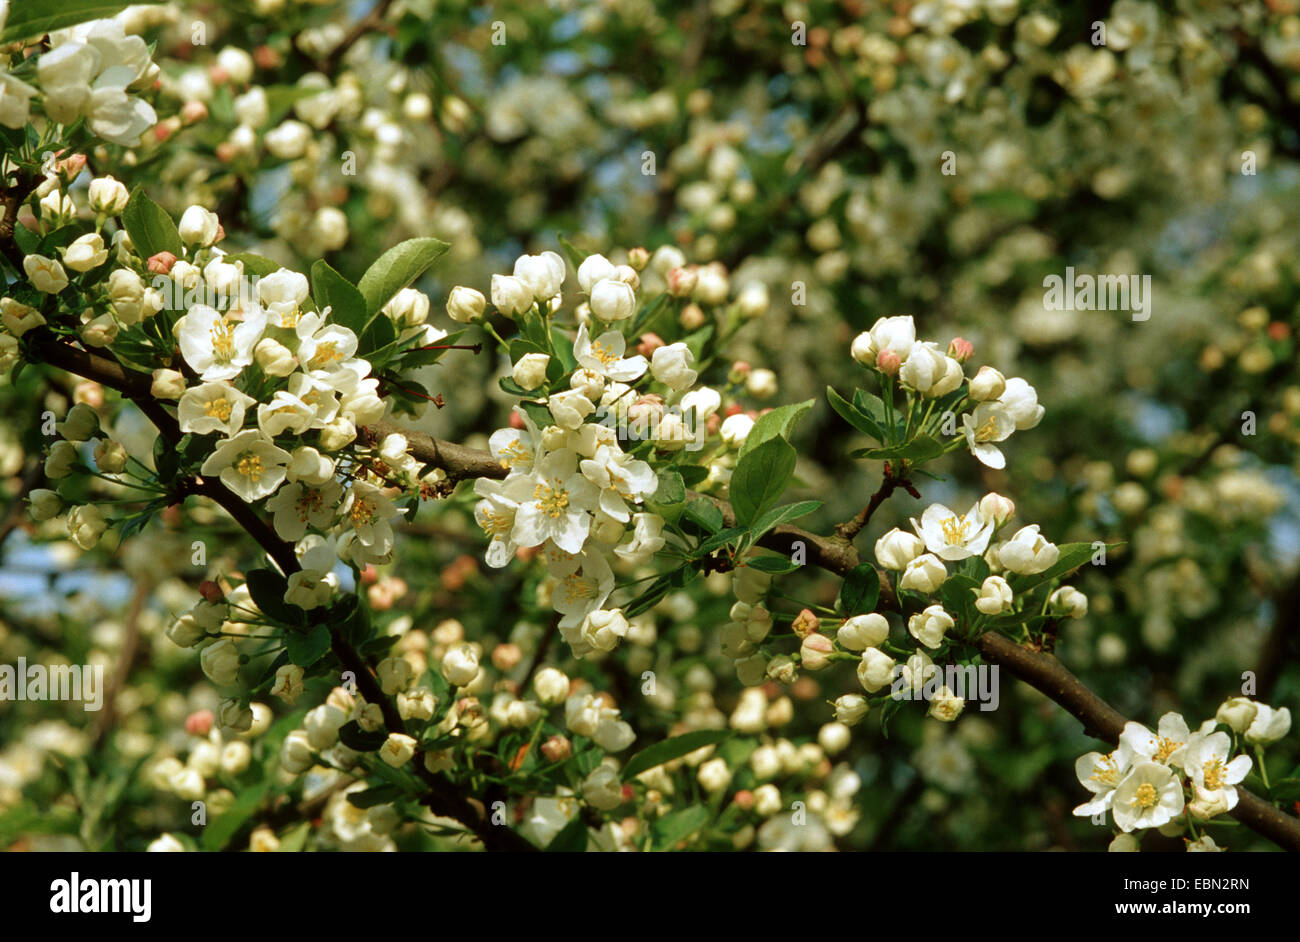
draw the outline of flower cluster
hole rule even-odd
[[[493,275],[490,297],[498,312],[518,320],[525,340],[510,345],[513,362],[510,389],[525,398],[510,427],[497,430],[488,441],[493,456],[506,471],[504,479],[479,478],[475,483],[477,521],[490,541],[485,560],[493,567],[502,567],[522,551],[541,551],[551,578],[550,601],[559,616],[559,629],[577,656],[612,650],[630,629],[621,608],[606,605],[616,585],[613,564],[636,566],[651,561],[666,542],[664,517],[646,507],[661,483],[650,461],[667,461],[719,425],[714,418],[723,402],[718,391],[696,385],[695,354],[686,342],[667,343],[644,336],[637,352],[629,355],[626,331],[638,307],[639,272],[629,264],[616,265],[601,255],[587,256],[577,267],[578,287],[585,298],[577,313],[579,325],[571,343],[549,325],[561,305],[567,265],[556,252],[519,257],[512,275]],[[481,317],[487,299],[469,287],[452,290],[447,311],[456,320]],[[696,270],[672,265],[687,295],[703,281]],[[635,257],[643,269],[649,260],[644,250]]]
[[[774,653],[763,645],[773,630],[774,618],[765,603],[772,576],[751,567],[741,568],[731,585],[737,599],[721,634],[722,652],[733,659],[741,683],[752,686],[770,680],[793,684],[800,670],[819,671],[842,659],[856,660],[859,684],[879,702],[914,692],[930,702],[929,715],[944,721],[956,720],[966,700],[948,687],[933,659],[953,636],[964,641],[989,628],[1016,630],[1044,574],[1057,565],[1062,553],[1033,523],[1011,532],[1007,525],[1016,512],[1012,500],[990,492],[961,514],[937,502],[911,521],[913,533],[895,527],[876,539],[874,557],[883,571],[897,573],[896,587],[909,612],[901,619],[916,648],[910,651],[891,641],[891,621],[881,612],[849,613],[847,618],[822,618],[807,608],[791,621],[791,630],[799,642],[797,654]],[[846,418],[866,423],[886,448],[904,449],[934,433],[942,434],[943,419],[933,423],[936,401],[950,414],[972,400],[980,403],[965,418],[967,444],[982,463],[1003,466],[1002,455],[988,442],[1005,440],[1015,429],[1037,426],[1044,412],[1032,387],[1020,380],[1009,380],[987,365],[969,379],[961,365],[974,353],[969,343],[957,337],[943,354],[933,342],[917,341],[911,316],[885,317],[853,341],[852,356],[880,374],[883,397],[873,418],[858,407],[869,402],[859,393]],[[821,731],[827,743],[847,742],[848,727],[858,724],[871,707],[872,699],[853,692],[835,699],[836,722]],[[1087,612],[1087,596],[1069,585],[1047,592],[1041,611],[1055,618],[1082,618]],[[899,379],[907,405],[895,413],[893,378]],[[973,425],[997,431],[987,441],[971,435]],[[905,457],[894,472],[901,481],[909,462]],[[939,447],[928,456],[952,450],[951,444]]]
[[[1235,809],[1239,799],[1236,788],[1252,769],[1252,758],[1244,755],[1232,756],[1238,737],[1258,750],[1284,737],[1292,725],[1288,708],[1274,709],[1265,704],[1239,697],[1227,701],[1193,733],[1182,716],[1171,711],[1160,718],[1156,732],[1132,721],[1124,727],[1117,749],[1107,754],[1091,752],[1077,759],[1076,772],[1080,782],[1093,794],[1092,799],[1073,810],[1076,816],[1090,816],[1101,824],[1108,810],[1124,836],[1136,830],[1159,829],[1164,833],[1178,834],[1189,829],[1196,839],[1195,825]],[[1120,842],[1116,850],[1137,849],[1136,843]],[[1228,727],[1232,735],[1216,728],[1221,724]]]
[[[49,47],[38,55],[23,59],[16,68],[12,62],[0,62],[0,125],[19,129],[28,123],[34,101],[50,122],[68,126],[83,118],[94,135],[122,146],[135,146],[158,119],[151,105],[133,94],[150,88],[159,77],[159,66],[152,61],[147,43],[139,35],[127,35],[120,21],[113,19],[95,20],[49,34]],[[0,30],[4,27],[9,7],[7,2],[0,6]]]
[[[944,409],[954,415],[970,404],[973,410],[961,416],[965,442],[973,455],[986,466],[997,469],[1005,468],[1005,457],[997,446],[1015,432],[1032,429],[1040,423],[1045,410],[1038,402],[1036,389],[1019,377],[1007,378],[993,367],[983,365],[973,377],[967,378],[962,364],[974,354],[972,344],[961,338],[953,339],[944,353],[934,341],[917,341],[913,318],[909,315],[883,317],[853,340],[851,354],[858,363],[873,368],[882,376],[891,399],[894,378],[907,391],[918,396],[926,411],[918,427],[925,429],[936,400],[942,400]],[[951,399],[945,398],[962,388],[964,394]]]

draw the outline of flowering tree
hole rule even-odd
[[[1300,774],[1287,705],[1300,686],[1295,666],[1297,457],[1295,160],[1300,17],[1289,2],[1143,4],[764,2],[494,4],[379,1],[355,18],[348,5],[255,0],[251,16],[205,3],[0,2],[0,138],[4,138],[0,468],[10,479],[0,575],[0,845],[110,849],[589,849],[1077,848],[1300,849]]]

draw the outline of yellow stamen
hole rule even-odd
[[[1203,776],[1206,789],[1211,790],[1217,790],[1225,784],[1224,779],[1227,771],[1218,757],[1213,757],[1203,765]]]
[[[376,510],[374,503],[360,498],[354,500],[349,513],[349,518],[354,526],[359,526],[366,525],[372,522]]]
[[[580,576],[576,571],[560,579],[560,586],[566,602],[572,602],[582,599],[589,599],[595,596],[596,585],[594,580]]]
[[[555,478],[553,485],[542,482],[537,485],[534,492],[534,500],[542,512],[552,518],[559,518],[566,512],[569,502],[568,492],[563,488],[561,479]]]
[[[229,362],[232,358],[234,353],[233,338],[234,324],[223,319],[215,320],[210,329],[210,334],[216,359],[221,362]]]
[[[1157,745],[1157,749],[1153,757],[1153,761],[1158,762],[1165,762],[1176,751],[1185,744],[1165,737],[1157,737],[1156,741]]]
[[[975,431],[975,440],[979,443],[984,443],[995,439],[999,433],[996,418],[990,415],[982,425]]]
[[[969,528],[970,522],[964,518],[953,516],[945,520],[941,524],[946,544],[950,546],[961,545],[966,537],[966,532]]]
[[[343,353],[337,349],[337,342],[328,342],[319,345],[309,362],[309,368],[315,369],[343,359]]]
[[[1135,796],[1130,804],[1142,809],[1150,808],[1156,805],[1159,799],[1157,791],[1153,785],[1149,783],[1143,783],[1136,788]]]
[[[611,350],[607,350],[598,342],[592,342],[590,348],[590,355],[599,361],[602,365],[607,366],[615,362],[620,358]]]
[[[1089,778],[1104,785],[1113,787],[1117,784],[1119,776],[1119,770],[1113,756],[1105,756],[1099,762]]]
[[[255,482],[259,481],[261,477],[265,472],[265,468],[260,456],[252,452],[245,452],[236,460],[235,467],[239,474]]]
[[[209,417],[215,417],[224,422],[229,421],[232,411],[232,404],[226,397],[222,396],[205,403],[205,414]]]

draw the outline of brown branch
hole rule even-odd
[[[432,437],[424,433],[403,427],[391,421],[383,421],[361,428],[358,434],[365,434],[370,440],[377,441],[390,434],[400,434],[406,437],[411,454],[419,460],[444,470],[449,481],[453,484],[465,479],[483,477],[502,480],[507,474],[509,469],[493,458],[489,452]]]
[[[1115,745],[1128,719],[1091,691],[1054,656],[1036,652],[994,632],[987,632],[975,640],[974,644],[986,661],[1004,668],[1014,676],[1036,688],[1084,724],[1085,733]],[[1289,851],[1300,851],[1300,819],[1286,813],[1239,785],[1237,791],[1239,802],[1229,814],[1243,824]]]
[[[31,348],[44,362],[113,388],[134,402],[156,426],[166,441],[173,444],[181,437],[177,421],[150,393],[151,379],[145,374],[128,370],[111,357],[71,347],[46,330],[33,333]],[[534,851],[535,847],[509,827],[492,825],[483,820],[483,814],[455,791],[451,784],[425,768],[422,749],[413,758],[415,772],[429,791],[422,801],[436,814],[457,819],[477,835],[487,850]],[[207,496],[224,509],[277,562],[286,575],[300,570],[292,545],[280,539],[268,523],[217,480],[193,479],[182,492]],[[385,696],[365,660],[337,629],[331,629],[331,649],[345,669],[355,674],[355,681],[366,702],[378,704],[389,732],[405,733],[405,725],[392,700]]]
[[[1296,636],[1295,626],[1300,619],[1300,578],[1296,578],[1275,599],[1275,610],[1273,623],[1257,657],[1255,697],[1261,700],[1269,700],[1286,660],[1287,650]]]
[[[25,503],[31,492],[45,483],[44,464],[38,460],[30,464],[20,480],[18,489],[0,518],[0,548],[4,544],[10,534],[23,523],[27,515]]]
[[[317,66],[317,70],[330,77],[346,54],[364,35],[382,27],[384,17],[394,0],[380,0],[367,14],[357,21],[343,39]]]
[[[150,585],[141,579],[137,584],[126,619],[124,635],[115,671],[108,687],[105,691],[102,709],[97,715],[92,734],[92,748],[97,750],[103,745],[116,716],[116,703],[119,693],[125,687],[139,648],[140,618],[149,596]]]
[[[852,541],[867,524],[875,512],[892,494],[897,488],[901,487],[914,497],[919,498],[919,494],[904,474],[893,475],[890,471],[890,465],[886,463],[885,474],[880,488],[873,494],[865,508],[849,520],[836,526],[836,535],[843,540]]]
[[[3,212],[0,216],[0,249],[21,277],[24,272],[23,264],[24,254],[14,240],[19,209],[35,187],[36,181],[20,170],[16,176],[15,183],[4,190],[0,202]]]
[[[559,624],[562,616],[557,611],[544,631],[528,667],[519,683],[518,692],[519,697],[523,695],[530,681],[543,662],[554,638],[559,632]]]
[[[999,634],[987,632],[973,642],[986,661],[1006,668],[1011,674],[1035,687],[1082,722],[1089,734],[1114,744],[1128,719],[1099,698],[1053,656],[1032,651]],[[444,469],[451,481],[480,476],[501,479],[508,473],[488,452],[440,441],[385,421],[368,428],[377,437],[396,431],[406,436],[413,456]],[[787,524],[768,533],[760,544],[789,554],[802,542],[808,561],[842,576],[859,564],[859,556],[852,543],[841,538],[826,538]],[[484,827],[475,808],[425,771],[421,762],[416,771],[430,788],[429,805],[436,813],[446,813],[471,825],[490,849],[534,849],[509,828]],[[1239,803],[1231,813],[1234,818],[1288,850],[1300,851],[1300,822],[1239,785]],[[54,341],[40,344],[40,351],[49,363],[86,368],[90,377],[130,395],[149,380],[141,374],[128,374],[119,364],[98,355],[79,351]],[[336,657],[357,675],[357,684],[368,701],[379,703],[390,731],[402,731],[405,725],[358,653],[336,633],[332,637]],[[882,578],[881,606],[897,611],[898,601],[889,580]],[[734,524],[734,513],[727,502],[714,498],[729,525]],[[174,423],[155,401],[153,410]]]

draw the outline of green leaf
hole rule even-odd
[[[360,336],[358,350],[360,355],[370,360],[374,366],[384,363],[392,354],[397,336],[394,324],[388,316],[377,316],[371,320]],[[384,355],[375,355],[382,350],[388,350]]]
[[[569,373],[576,369],[577,363],[573,350],[574,338],[566,335],[559,327],[552,325],[550,333],[551,345],[555,353],[555,358],[561,365],[564,373]]]
[[[940,598],[944,608],[949,614],[957,618],[966,618],[973,617],[975,601],[979,592],[980,584],[970,577],[954,573],[944,582],[939,592]]]
[[[271,781],[267,779],[242,791],[235,801],[227,810],[210,821],[203,829],[199,841],[201,848],[206,851],[216,851],[226,846],[238,831],[257,811],[271,786]]]
[[[147,258],[164,251],[170,252],[179,258],[183,253],[183,245],[177,226],[169,215],[146,195],[142,189],[137,189],[131,196],[121,215],[122,221],[136,250],[142,257]]]
[[[654,606],[666,595],[672,586],[669,575],[661,575],[652,581],[646,589],[624,607],[624,613],[626,617],[631,618],[641,614]]]
[[[1300,800],[1300,778],[1285,778],[1273,783],[1269,793],[1272,800],[1287,803]]]
[[[223,261],[233,264],[237,262],[242,263],[245,273],[261,278],[280,270],[282,266],[270,259],[255,253],[234,253],[223,256]]]
[[[555,836],[547,846],[544,852],[567,853],[580,853],[585,851],[588,843],[587,826],[581,814],[575,814]]]
[[[874,438],[882,443],[887,440],[882,427],[872,418],[862,413],[836,392],[833,387],[828,386],[826,392],[828,400],[835,412],[856,429]]]
[[[765,442],[778,437],[787,440],[795,425],[813,406],[816,400],[810,399],[802,402],[781,406],[759,417],[750,431],[738,453],[738,457],[742,459]]]
[[[773,574],[781,574],[788,573],[800,568],[799,564],[781,555],[761,555],[763,556],[752,557],[746,560],[745,566],[758,571]]]
[[[154,441],[153,451],[154,465],[158,479],[163,482],[169,482],[176,476],[179,466],[180,453],[168,443],[164,437],[160,435]]]
[[[324,625],[318,625],[305,632],[287,631],[285,635],[285,645],[290,660],[293,664],[305,668],[310,667],[331,649],[331,637],[329,629]]]
[[[824,502],[817,500],[806,500],[773,508],[762,515],[760,519],[755,522],[751,529],[753,538],[757,539],[763,534],[777,526],[810,514],[822,506]]]
[[[875,449],[862,449],[850,453],[850,457],[874,460],[890,460],[901,459],[911,462],[918,463],[934,459],[942,455],[946,449],[946,444],[927,435],[920,435],[910,441],[899,445]]]
[[[351,330],[359,336],[364,331],[368,319],[365,299],[351,283],[323,260],[317,260],[311,267],[312,292],[318,308],[323,311],[326,306],[331,307],[331,321]]]
[[[50,32],[68,28],[91,20],[112,17],[131,4],[122,0],[21,0],[11,8],[6,26],[0,37],[0,43],[4,44],[39,37]],[[160,0],[143,0],[144,3],[156,3]]]
[[[296,853],[302,850],[311,831],[311,822],[304,821],[287,831],[281,839],[275,852],[288,853]]]
[[[706,479],[709,474],[709,468],[699,465],[678,465],[677,468],[683,479],[684,483],[687,487],[692,487]]]
[[[400,353],[401,365],[402,370],[408,370],[437,363],[447,351],[447,347],[458,342],[464,330],[453,332],[435,343],[443,349],[422,349],[418,347],[409,347]]]
[[[428,236],[404,241],[383,254],[363,275],[358,286],[361,294],[364,298],[368,315],[373,319],[381,308],[399,291],[408,286],[423,274],[449,248],[449,244]]]
[[[745,527],[731,527],[717,533],[697,547],[697,552],[706,554],[729,544],[748,532]]]
[[[251,597],[259,609],[270,619],[288,625],[298,625],[302,623],[302,611],[284,601],[284,595],[288,587],[286,579],[280,574],[268,569],[260,569],[248,572],[245,578]]]
[[[706,498],[697,498],[686,505],[684,516],[698,524],[711,534],[721,530],[725,522],[721,511],[714,502]]]
[[[569,262],[575,270],[585,261],[586,256],[575,246],[569,241],[563,233],[557,233],[558,241],[563,251]]]
[[[540,429],[546,428],[555,425],[554,420],[547,406],[539,403],[529,402],[522,402],[518,405],[538,427]]]
[[[782,438],[770,438],[739,458],[730,482],[731,500],[739,523],[748,526],[776,502],[792,477],[797,458],[795,448]]]
[[[685,485],[681,474],[675,471],[666,471],[659,476],[657,489],[651,499],[655,504],[666,505],[682,503],[686,497]]]
[[[536,389],[530,390],[525,389],[517,383],[510,377],[501,377],[498,381],[499,387],[508,394],[519,397],[537,397],[545,394],[546,390],[543,386]]]
[[[977,584],[981,584],[991,574],[987,561],[981,556],[970,556],[957,567],[957,572],[972,579]]]
[[[387,738],[387,734],[381,730],[370,732],[363,731],[355,720],[342,725],[339,730],[339,739],[345,746],[359,752],[371,752],[376,751],[383,745]]]
[[[384,804],[388,804],[398,800],[404,796],[405,792],[401,787],[394,784],[383,784],[358,792],[352,792],[347,795],[347,801],[353,806],[360,809],[366,809]]]
[[[694,805],[670,813],[655,821],[651,828],[652,847],[657,850],[669,850],[709,823],[710,811],[706,806]]]
[[[879,597],[880,586],[879,575],[874,566],[864,563],[853,568],[846,577],[841,589],[839,600],[842,611],[848,616],[873,612]]]
[[[727,739],[731,734],[729,730],[696,730],[656,743],[639,752],[629,759],[622,772],[622,780],[628,781],[645,771],[673,760],[710,745],[715,745]]]
[[[1059,544],[1059,554],[1057,562],[1042,573],[1019,577],[1013,580],[1013,589],[1018,594],[1029,590],[1044,583],[1067,575],[1089,561],[1095,551],[1093,543],[1083,542]],[[1123,545],[1118,542],[1106,545],[1108,550]]]

